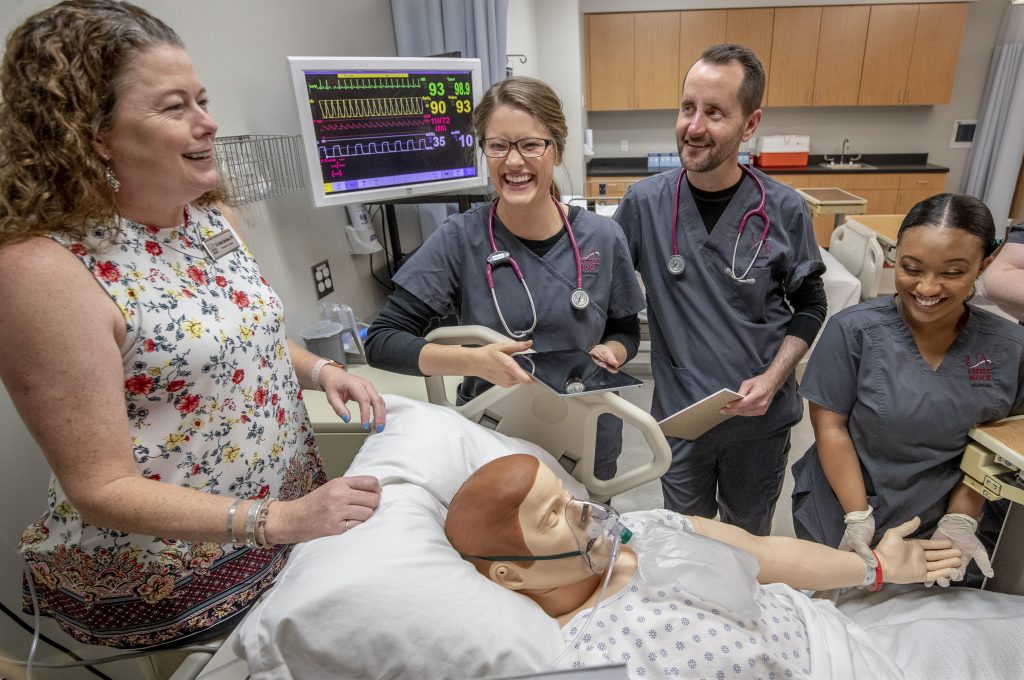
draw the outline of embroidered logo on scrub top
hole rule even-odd
[[[749,249],[748,254],[752,257],[756,252],[758,264],[764,261],[770,259],[773,250],[771,234],[765,239],[763,245],[761,245],[761,231],[756,230],[752,230],[748,228],[747,233],[749,233]],[[760,251],[757,250],[760,244]]]
[[[972,358],[970,354],[965,357],[965,361],[969,380],[972,386],[990,386],[992,379],[992,361],[988,359],[986,353],[983,352]]]
[[[595,251],[581,258],[581,268],[583,272],[593,272],[595,273],[600,271],[600,256],[599,251]]]

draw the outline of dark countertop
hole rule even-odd
[[[808,166],[801,167],[757,168],[768,174],[834,174],[838,175],[859,174],[912,173],[947,173],[949,168],[933,164],[927,162],[928,154],[865,154],[858,161],[876,166],[876,169],[860,169],[838,170],[822,167],[818,164],[825,161],[823,155],[810,155]],[[617,158],[594,158],[587,163],[587,176],[641,176],[658,174],[647,170],[647,157],[621,157]]]

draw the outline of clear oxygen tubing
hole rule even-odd
[[[559,655],[546,666],[538,672],[543,672],[554,669],[568,655],[570,651],[576,649],[599,608],[602,602],[623,543],[622,539],[618,533],[614,536],[609,565],[602,580],[596,599],[586,618],[580,627],[578,633]]]

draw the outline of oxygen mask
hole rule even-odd
[[[579,554],[593,573],[600,574],[604,572],[617,556],[620,545],[627,543],[632,537],[632,532],[622,524],[619,513],[608,505],[570,497],[565,509],[565,518],[571,529],[579,550]]]

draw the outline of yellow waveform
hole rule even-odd
[[[338,119],[407,116],[422,115],[424,111],[422,98],[409,97],[407,98],[388,98],[332,99],[319,101],[320,117],[325,120]]]

